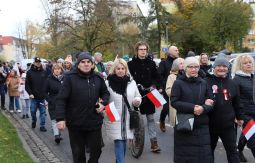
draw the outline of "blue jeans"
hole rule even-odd
[[[115,154],[117,163],[125,163],[125,159],[126,145],[126,140],[114,140],[115,150]]]
[[[14,103],[15,101],[16,110],[20,110],[19,97],[20,96],[9,96],[9,110],[14,110]]]
[[[32,123],[36,123],[37,119],[36,115],[37,109],[38,108],[39,108],[40,116],[40,127],[45,127],[45,121],[46,109],[44,105],[44,100],[31,99],[31,101],[30,110],[32,119]]]

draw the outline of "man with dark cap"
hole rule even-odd
[[[240,163],[239,156],[237,150],[236,137],[235,118],[240,126],[242,122],[240,119],[239,110],[239,92],[236,85],[232,79],[227,78],[229,63],[224,54],[220,53],[216,59],[213,65],[214,70],[213,71],[213,75],[207,77],[206,80],[210,89],[212,89],[214,97],[214,106],[213,111],[209,114],[210,121],[209,125],[211,140],[211,146],[213,153],[215,149],[219,138],[221,139],[227,154],[227,158],[229,163]]]
[[[57,97],[56,102],[56,115],[57,125],[59,129],[64,130],[66,125],[69,133],[70,143],[71,147],[73,156],[73,163],[85,163],[86,161],[85,150],[87,141],[90,149],[90,157],[87,163],[98,163],[98,160],[101,154],[101,141],[102,137],[101,133],[101,129],[103,121],[103,115],[100,113],[104,110],[104,106],[108,104],[109,98],[109,93],[106,86],[103,78],[98,73],[94,72],[93,67],[93,60],[89,52],[82,52],[78,57],[77,62],[74,67],[71,71],[66,73],[63,85]]]
[[[37,108],[39,108],[40,116],[40,131],[45,132],[47,131],[45,127],[45,117],[46,113],[45,102],[45,94],[46,86],[47,74],[44,70],[42,66],[41,61],[39,57],[35,57],[34,60],[34,61],[27,73],[25,84],[25,88],[28,93],[31,100],[31,104],[30,109],[32,120],[32,128],[35,128],[37,119],[36,116]]]

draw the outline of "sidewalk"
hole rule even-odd
[[[62,161],[54,155],[54,154],[48,147],[39,137],[31,128],[31,126],[30,126],[22,120],[20,116],[18,114],[20,113],[10,113],[7,111],[1,111],[6,118],[8,118],[13,125],[16,129],[19,137],[20,138],[24,148],[29,154],[32,159],[37,163],[62,163]],[[8,97],[6,97],[6,104],[8,104]],[[5,106],[8,108],[8,105]]]

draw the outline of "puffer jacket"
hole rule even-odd
[[[108,81],[106,81],[106,84],[110,93],[110,102],[114,102],[116,108],[121,118],[120,120],[115,122],[111,122],[106,118],[105,117],[105,122],[106,132],[107,136],[113,140],[120,140],[133,139],[133,130],[130,130],[129,126],[130,124],[130,117],[128,109],[125,105],[124,107],[125,103],[123,97],[123,96],[113,91],[111,87],[109,85]],[[126,89],[127,99],[132,110],[133,108],[132,102],[134,98],[139,98],[141,102],[141,96],[137,88],[136,83],[134,80],[131,80],[128,84]]]
[[[252,115],[254,118],[255,116],[255,102],[253,98],[254,92],[254,76],[252,73],[251,75],[249,74],[243,73],[245,72],[238,71],[235,75],[234,80],[240,92],[240,110],[241,116],[244,115]]]
[[[103,115],[96,112],[96,104],[101,98],[103,105],[108,104],[109,98],[109,94],[104,80],[98,73],[92,72],[88,74],[84,74],[77,69],[79,68],[76,68],[66,74],[64,80],[63,85],[60,90],[58,95],[56,98],[56,120],[58,121],[65,120],[68,128],[89,131],[96,130],[101,128],[103,123]]]

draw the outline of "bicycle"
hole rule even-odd
[[[134,137],[131,141],[130,139],[130,150],[133,157],[138,158],[142,155],[144,146],[145,132],[144,124],[143,119],[141,114],[139,114],[140,120],[139,127],[134,130]]]
[[[143,118],[141,114],[139,114],[140,120],[139,127],[134,130],[134,137],[131,141],[130,139],[130,148],[131,154],[134,158],[138,158],[142,155],[144,147],[145,135],[145,130]],[[148,88],[144,88],[142,85],[138,84],[137,86],[140,92],[143,91],[143,92],[148,91],[150,92],[151,91],[155,88],[152,87]]]

